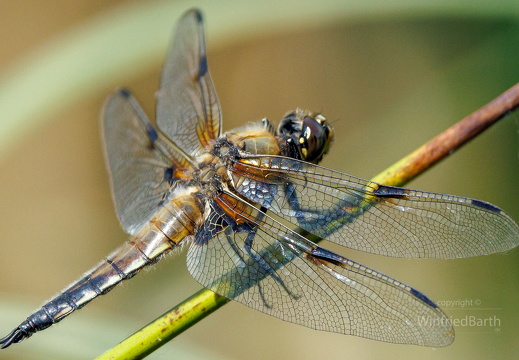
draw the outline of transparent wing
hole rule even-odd
[[[110,176],[112,192],[117,214],[124,230],[132,235],[139,231],[142,225],[148,222],[172,188],[175,174],[182,168],[180,158],[172,147],[157,133],[140,107],[129,91],[122,89],[117,91],[108,98],[104,106],[102,118],[105,156]]]
[[[460,258],[507,251],[519,244],[519,227],[509,215],[492,204],[478,200],[450,195],[418,191],[381,185],[322,167],[288,158],[271,156],[255,156],[235,162],[234,169],[236,190],[252,201],[260,204],[305,231],[343,246],[380,255],[411,258]]]
[[[221,113],[217,96],[207,66],[203,22],[201,14],[196,10],[191,10],[184,15],[177,27],[173,43],[164,65],[161,80],[160,88],[157,94],[157,124],[160,130],[172,140],[177,146],[188,154],[194,157],[212,140],[219,137],[221,125]]]
[[[319,247],[285,227],[268,216],[264,216],[262,221],[257,221],[253,229],[243,232],[232,232],[230,225],[209,241],[193,242],[188,252],[187,265],[191,274],[199,283],[215,292],[255,309],[286,321],[306,326],[314,329],[358,336],[381,341],[439,347],[449,345],[454,340],[454,332],[448,318],[431,300],[417,290],[346,258]],[[211,219],[219,227],[227,219]]]

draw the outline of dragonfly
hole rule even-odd
[[[221,108],[208,70],[203,19],[199,10],[190,10],[180,19],[163,70],[157,98],[155,125],[150,121],[131,92],[126,89],[118,89],[105,102],[102,119],[105,154],[116,212],[124,230],[131,235],[130,239],[98,265],[42,306],[0,341],[1,348],[5,348],[49,327],[159,260],[168,252],[188,243],[187,266],[193,278],[203,286],[219,294],[277,318],[314,329],[351,335],[385,342],[440,347],[449,345],[454,340],[454,330],[448,317],[429,297],[414,288],[318,245],[314,239],[324,239],[348,248],[386,256],[406,258],[460,258],[508,251],[519,244],[519,226],[506,212],[488,202],[464,197],[387,186],[319,166],[319,162],[329,151],[334,135],[333,129],[322,114],[300,109],[289,112],[276,128],[267,118],[223,133]]]

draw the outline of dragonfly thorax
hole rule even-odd
[[[203,199],[208,200],[213,199],[225,190],[233,188],[230,172],[233,163],[239,159],[239,151],[238,147],[228,141],[225,136],[221,136],[212,143],[195,161],[196,165],[190,178],[189,184],[195,186],[200,189],[198,195]]]
[[[282,151],[278,140],[272,130],[271,125],[267,122],[254,122],[228,132],[224,135],[226,143],[230,145],[232,149],[226,157],[243,154],[262,155],[280,155]],[[236,155],[236,149],[238,153]]]
[[[235,191],[233,175],[235,164],[245,157],[251,155],[287,155],[285,150],[286,146],[282,144],[282,139],[276,136],[268,122],[262,122],[250,123],[242,127],[233,130],[226,133],[214,141],[203,154],[196,159],[197,167],[192,177],[192,183],[200,188],[200,195],[207,200],[213,199],[221,194],[225,190]]]

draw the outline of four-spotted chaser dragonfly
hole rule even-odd
[[[381,255],[408,258],[456,258],[501,252],[514,248],[519,243],[519,226],[502,210],[484,201],[381,185],[316,165],[328,151],[333,137],[333,130],[322,115],[298,109],[285,115],[276,131],[267,119],[222,134],[222,117],[216,93],[208,71],[202,17],[198,11],[190,10],[180,20],[172,46],[165,63],[157,96],[156,128],[148,119],[136,100],[128,90],[122,89],[111,95],[104,106],[103,127],[105,150],[117,215],[123,228],[132,238],[100,264],[31,315],[0,342],[4,348],[54,324],[147,266],[156,262],[166,253],[184,243],[191,242],[186,259],[189,272],[202,285],[221,295],[278,318],[315,329],[353,335],[381,341],[439,347],[448,345],[453,341],[454,331],[448,318],[432,300],[414,288],[317,245],[310,238],[322,238],[346,247]]]

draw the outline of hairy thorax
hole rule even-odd
[[[208,150],[198,157],[196,161],[197,168],[193,177],[197,180],[202,193],[208,198],[212,198],[223,190],[222,185],[227,189],[234,189],[232,170],[241,158],[248,155],[281,155],[280,147],[278,140],[270,130],[263,123],[252,123],[238,129],[228,132],[215,141]]]
[[[212,201],[224,212],[233,217],[236,223],[248,223],[258,215],[254,213],[253,207],[248,206],[246,199],[236,191],[236,169],[242,159],[252,155],[281,155],[279,140],[263,122],[250,124],[226,133],[214,142],[205,152],[196,159],[196,167],[193,178],[197,182],[196,186],[200,189],[198,195],[208,207]]]

